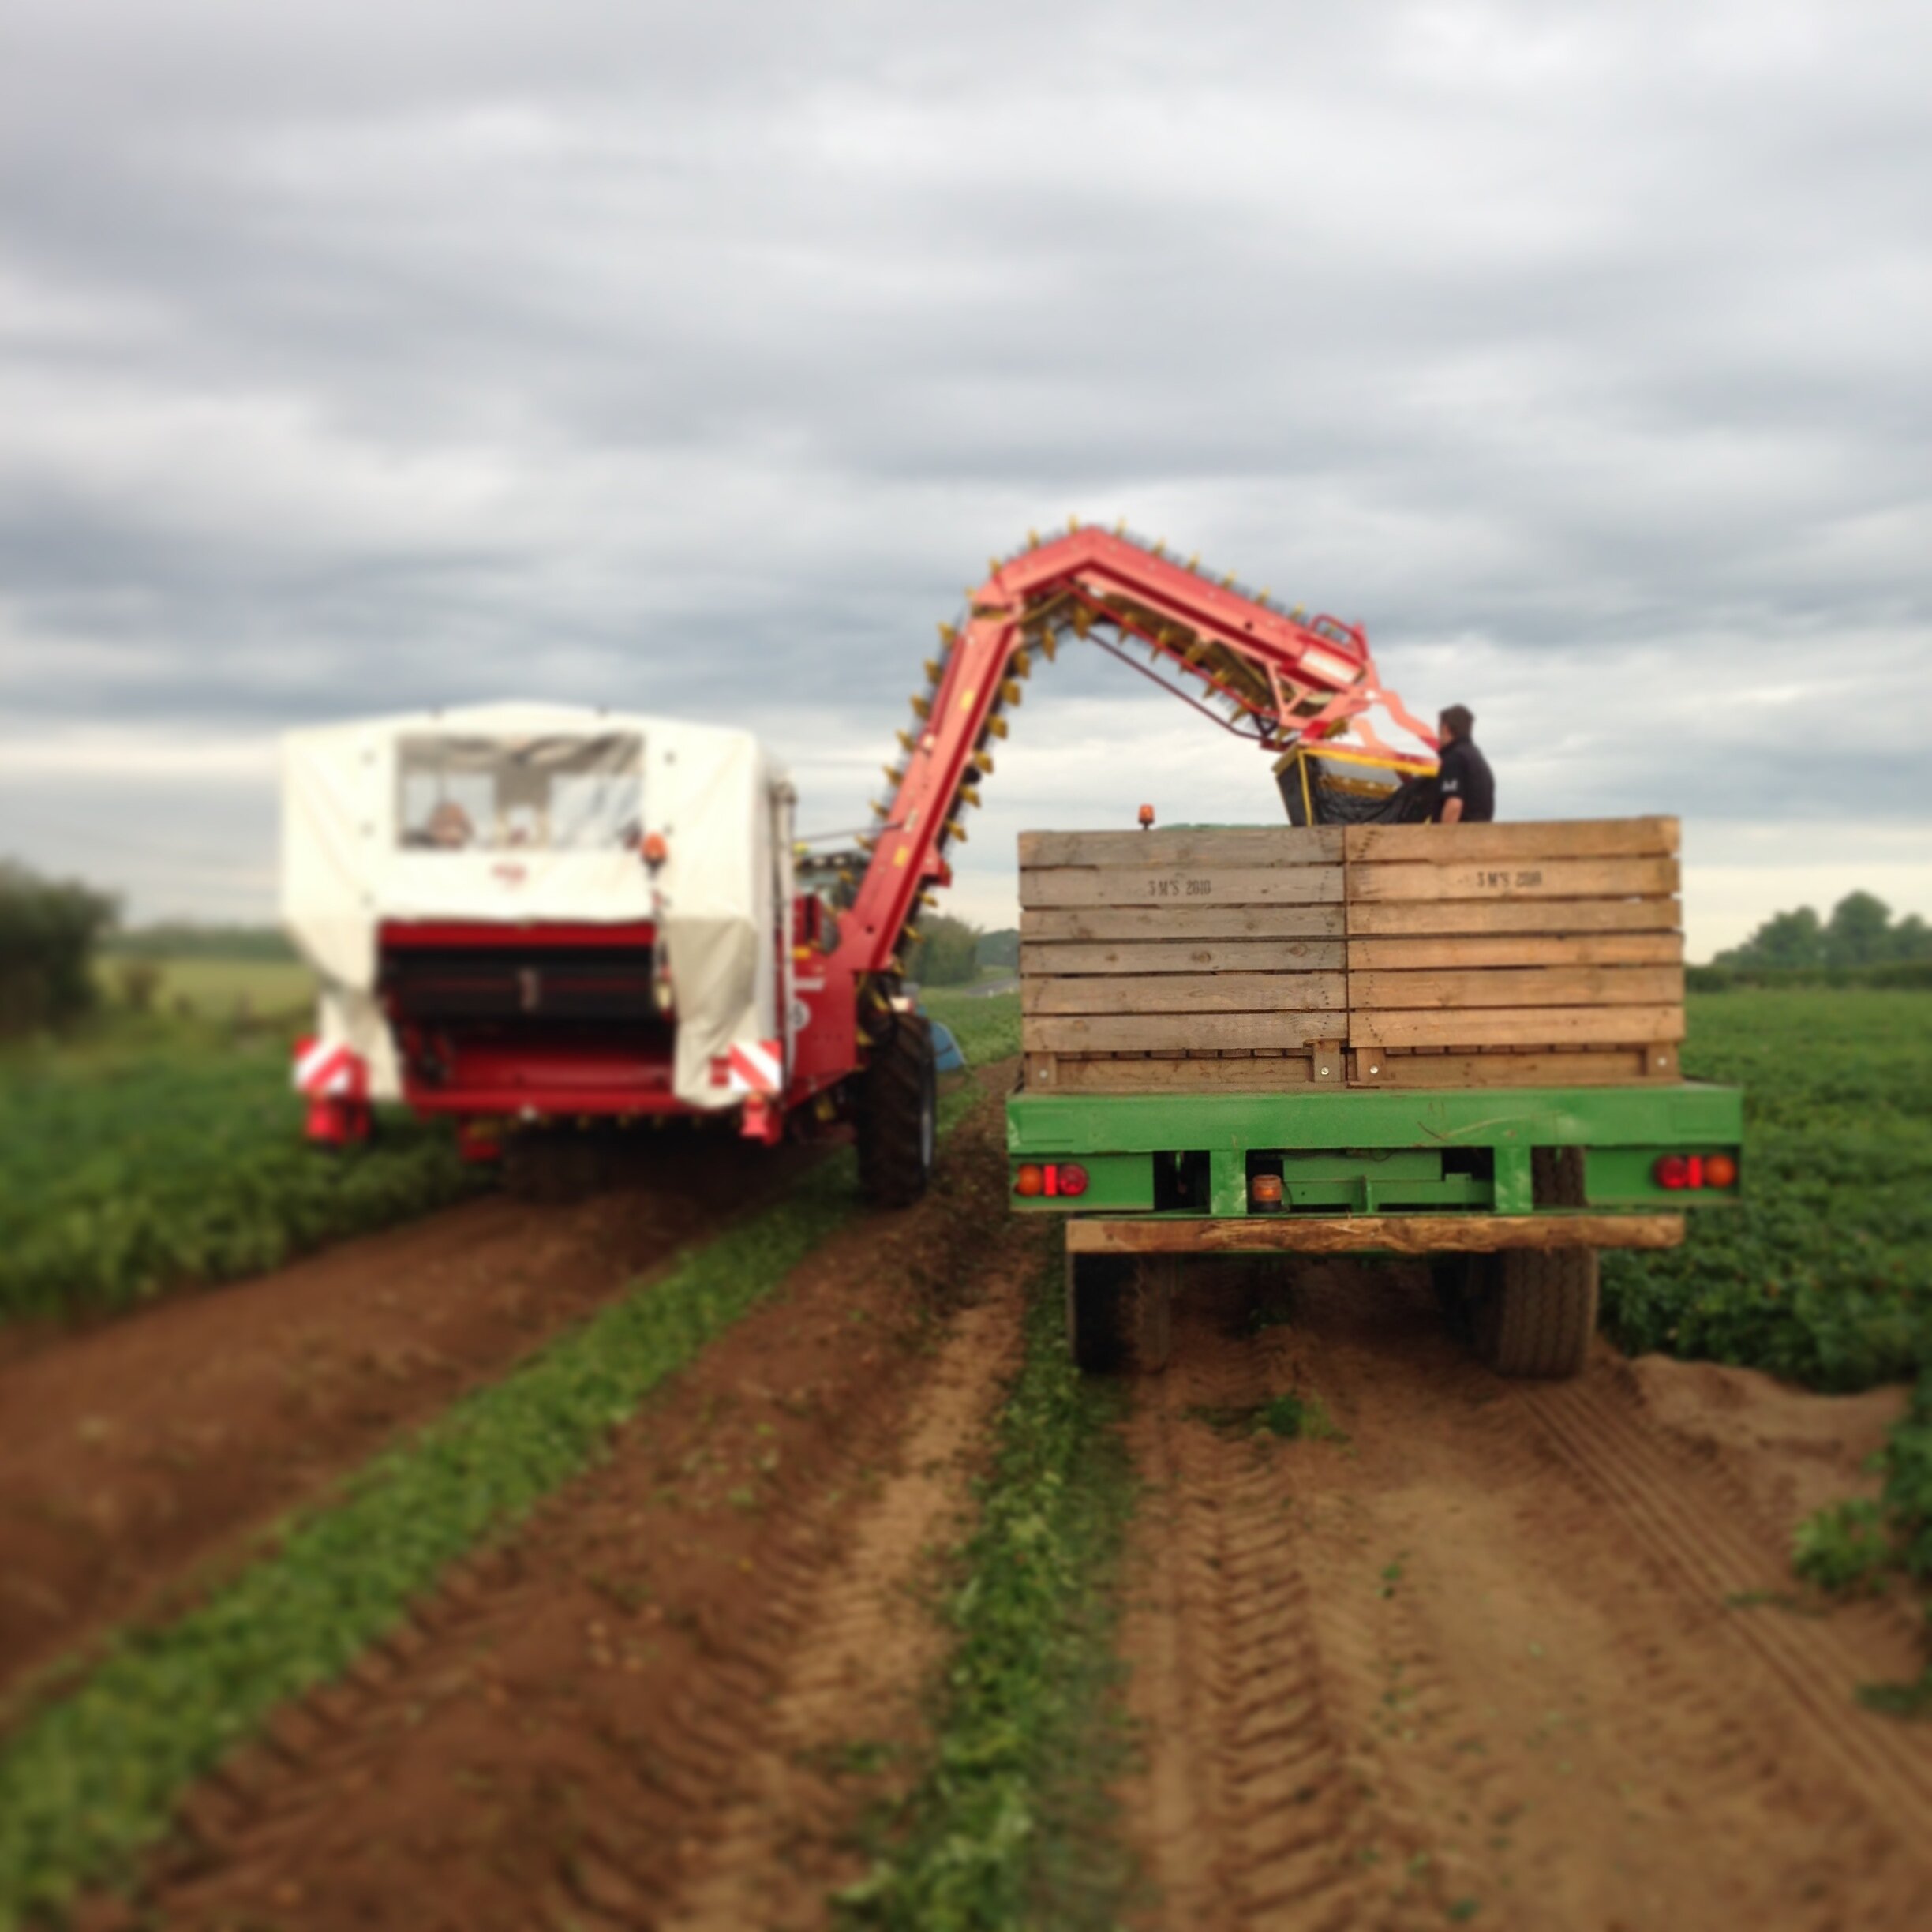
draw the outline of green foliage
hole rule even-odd
[[[95,995],[90,965],[95,947],[116,915],[115,899],[77,882],[50,882],[13,861],[0,860],[0,1036],[69,1025],[92,1009]]]
[[[293,944],[279,927],[213,924],[176,920],[117,932],[102,945],[106,954],[164,960],[197,959],[293,964],[300,957]]]
[[[326,1241],[373,1230],[455,1199],[477,1184],[444,1131],[386,1114],[374,1145],[330,1156],[303,1144],[300,1103],[290,1088],[287,1049],[278,1043],[238,1043],[208,1029],[158,1026],[98,1046],[13,1055],[0,1064],[0,1318],[126,1306],[183,1281],[211,1282],[263,1271]]]
[[[1057,1270],[1032,1284],[1026,1358],[1002,1416],[979,1525],[963,1552],[964,1578],[947,1608],[957,1639],[943,1683],[934,1762],[905,1805],[896,1844],[840,1902],[848,1923],[922,1932],[966,1932],[1022,1926],[1113,1927],[1126,1874],[1105,1837],[1106,1780],[1123,1761],[1124,1739],[1112,1702],[1112,1579],[1133,1496],[1125,1452],[1115,1426],[1118,1395],[1074,1369],[1067,1351]]]
[[[976,953],[981,968],[994,967],[1017,974],[1019,966],[1020,935],[1017,928],[1007,928],[981,934]]]
[[[974,996],[958,992],[934,991],[923,994],[922,1003],[930,1017],[950,1028],[971,1065],[984,1066],[1018,1054],[1022,1048],[1019,996],[1014,994]]]
[[[1251,1404],[1238,1406],[1200,1406],[1190,1409],[1188,1414],[1222,1433],[1240,1436],[1269,1436],[1287,1440],[1346,1440],[1344,1432],[1335,1425],[1320,1399],[1290,1391]]]
[[[1854,969],[1895,963],[1932,962],[1932,930],[1918,914],[1893,923],[1890,908],[1874,894],[1859,889],[1844,897],[1825,921],[1810,907],[1779,913],[1764,923],[1743,945],[1718,953],[1714,964],[1720,967],[1790,969],[1818,968]]]
[[[917,927],[922,935],[907,961],[907,977],[923,986],[953,986],[970,983],[977,977],[979,928],[944,913],[929,913],[921,916]]]
[[[1859,1499],[1841,1502],[1818,1511],[1799,1525],[1793,1539],[1793,1567],[1799,1575],[1829,1590],[1876,1587],[1889,1562],[1892,1550],[1883,1531],[1880,1505],[1874,1500]]]
[[[1695,1213],[1683,1247],[1651,1255],[1617,1250],[1604,1256],[1605,1327],[1622,1347],[1760,1368],[1822,1390],[1847,1392],[1913,1376],[1932,1361],[1932,1007],[1912,994],[1757,992],[1692,998],[1685,1067],[1691,1076],[1739,1083],[1745,1088],[1745,1198],[1737,1209]]]
[[[539,1500],[582,1470],[647,1395],[776,1288],[789,1271],[855,1211],[852,1159],[848,1155],[817,1170],[790,1198],[688,1257],[672,1272],[545,1349],[507,1380],[462,1400],[430,1428],[371,1465],[333,1502],[294,1519],[275,1550],[174,1623],[129,1634],[77,1693],[47,1709],[0,1745],[0,1929],[62,1908],[80,1884],[113,1871],[164,1831],[178,1792],[257,1727],[273,1707],[337,1676],[458,1557],[520,1520]]]

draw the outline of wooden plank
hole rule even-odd
[[[1680,850],[1680,822],[1676,817],[1646,817],[1612,820],[1528,822],[1443,826],[1429,824],[1369,825],[1346,827],[1346,850],[1349,863],[1415,861],[1474,864],[1537,859],[1676,856]]]
[[[1210,939],[1272,938],[1340,937],[1345,930],[1345,909],[1339,904],[1310,906],[1168,905],[1121,908],[1059,908],[1023,910],[1020,929],[1023,942],[1121,942],[1142,939],[1164,942]]]
[[[1348,966],[1353,972],[1373,970],[1466,969],[1488,967],[1681,964],[1684,943],[1679,933],[1612,933],[1573,936],[1523,934],[1493,937],[1355,938],[1347,943]]]
[[[1020,875],[1020,894],[1022,907],[1062,906],[1193,905],[1208,901],[1241,904],[1339,903],[1343,895],[1343,871],[1340,866],[1297,866],[1275,867],[1054,867],[1024,870]]]
[[[1608,858],[1604,859],[1535,860],[1487,865],[1475,863],[1353,863],[1346,869],[1347,894],[1351,902],[1475,900],[1482,901],[1645,897],[1676,894],[1680,885],[1678,861],[1665,858]],[[1325,877],[1319,869],[1310,869],[1309,877]]]
[[[1395,1053],[1380,1047],[1359,1047],[1350,1051],[1350,1080],[1355,1085],[1412,1088],[1503,1088],[1618,1085],[1677,1082],[1679,1070],[1674,1046],[1586,1050],[1571,1053],[1452,1054],[1421,1051]]]
[[[1307,1084],[1312,1076],[1312,1060],[1307,1053],[1288,1053],[1263,1058],[1085,1058],[1049,1054],[1026,1055],[1027,1084],[1030,1091],[1075,1093],[1262,1092],[1291,1089]]]
[[[1204,827],[1120,832],[1022,832],[1019,836],[1019,863],[1022,868],[1074,866],[1165,867],[1179,865],[1254,866],[1339,864],[1344,856],[1342,827],[1297,828],[1283,825],[1264,827]]]
[[[1069,1252],[1095,1254],[1257,1252],[1347,1253],[1368,1251],[1421,1255],[1446,1252],[1494,1252],[1506,1249],[1658,1249],[1680,1245],[1685,1232],[1683,1214],[1593,1214],[1563,1212],[1524,1216],[1419,1213],[1376,1215],[1252,1215],[1227,1218],[1075,1216],[1066,1223],[1066,1247]]]
[[[1684,991],[1683,968],[1672,966],[1582,966],[1436,971],[1360,971],[1348,975],[1347,1002],[1351,1011],[1401,1009],[1474,1009],[1517,1006],[1626,1005],[1681,1003]]]
[[[1137,977],[1099,976],[1032,979],[1022,983],[1022,1014],[1108,1014],[1340,1013],[1348,1004],[1347,975],[1335,973],[1241,973],[1155,975]]]
[[[1333,1013],[1152,1014],[1023,1017],[1023,1049],[1028,1053],[1080,1054],[1158,1050],[1172,1047],[1193,1051],[1237,1048],[1301,1048],[1338,1035],[1341,1024]]]
[[[1345,943],[1339,939],[1233,940],[1163,942],[1025,944],[1020,947],[1020,968],[1022,976],[1101,973],[1300,972],[1341,971],[1346,964]]]
[[[1459,1048],[1516,1044],[1552,1047],[1573,1043],[1627,1045],[1681,1040],[1686,1035],[1682,1008],[1672,1006],[1560,1007],[1448,1012],[1356,1010],[1350,1013],[1350,1043],[1357,1046],[1440,1045]]]
[[[1681,926],[1681,908],[1674,897],[1640,900],[1586,899],[1551,901],[1516,900],[1372,903],[1356,900],[1346,908],[1350,936],[1446,935],[1526,933],[1565,935],[1613,931],[1673,931]]]

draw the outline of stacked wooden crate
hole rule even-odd
[[[1301,1084],[1432,1086],[1612,1084],[1676,1080],[1684,1022],[1676,820],[1644,819],[1495,825],[1178,829],[1133,833],[1022,834],[1020,844],[1022,1006],[1026,1088],[1058,1092],[1264,1091]]]
[[[1346,989],[1343,836],[1339,829],[1284,827],[1023,834],[1020,841],[1023,1031],[1028,1090],[1063,1092],[1263,1091],[1316,1080],[1343,1084]]]
[[[1581,1084],[1676,1079],[1684,1020],[1677,820],[1650,818],[1613,821],[1348,827],[1346,839],[1350,1082],[1359,1085]]]

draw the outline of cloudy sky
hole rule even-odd
[[[423,705],[525,695],[749,724],[792,762],[808,830],[856,824],[939,619],[1030,525],[1117,519],[1369,629],[1386,679],[1419,710],[1470,702],[1511,816],[1683,813],[1694,957],[1779,907],[1862,886],[1932,913],[1932,796],[1923,774],[1932,696],[1932,12],[1919,0],[1209,5],[589,4],[587,0],[9,0],[0,16],[0,852],[119,887],[137,915],[267,916],[274,904],[275,734],[288,725]],[[1099,657],[1069,652],[1035,681],[968,848],[954,910],[1006,923],[1018,828],[1127,823],[1144,797],[1169,817],[1272,817],[1267,766]]]

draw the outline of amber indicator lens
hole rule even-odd
[[[1249,1191],[1251,1207],[1257,1208],[1278,1208],[1282,1204],[1284,1192],[1282,1178],[1278,1175],[1263,1174],[1252,1178]]]
[[[1044,1189],[1044,1178],[1042,1168],[1039,1165],[1028,1163],[1021,1165],[1016,1175],[1013,1190],[1022,1197],[1033,1198],[1041,1195]]]
[[[1735,1185],[1739,1175],[1738,1163],[1732,1156],[1724,1154],[1716,1154],[1706,1157],[1704,1164],[1704,1179],[1706,1186],[1718,1189],[1728,1189]]]

